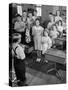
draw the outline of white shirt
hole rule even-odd
[[[53,32],[51,29],[50,34],[51,38],[53,39],[57,38],[57,37],[59,33],[55,30]]]
[[[19,44],[15,44],[13,45],[13,50],[12,53],[16,53],[16,56],[19,59],[23,60],[25,58],[24,48],[20,46]],[[17,49],[15,50],[15,48]],[[13,52],[15,50],[15,52]],[[17,48],[16,47],[17,47]],[[14,54],[15,55],[15,54]]]
[[[56,16],[55,18],[55,22],[59,21],[60,19],[62,22],[62,18],[60,16]]]
[[[45,37],[44,35],[42,38],[43,45],[47,44],[48,46],[48,50],[52,45],[52,41],[49,36]]]
[[[66,24],[63,20],[62,24],[63,22],[63,29],[66,30]]]
[[[47,26],[48,29],[52,27],[51,26],[55,23],[53,22],[49,22]]]
[[[33,16],[33,20],[35,21],[37,17],[38,16]]]
[[[31,18],[27,18],[27,23],[31,25],[32,23],[33,25],[34,19],[33,21],[33,17]]]
[[[25,28],[25,23],[21,21],[22,22],[16,22],[14,26],[14,29],[19,32],[23,32]]]
[[[34,35],[36,37],[41,36],[41,34],[42,34],[44,29],[43,28],[42,26],[38,26],[37,28],[37,26],[33,26],[32,31],[32,35]]]
[[[59,32],[63,32],[63,26],[59,26],[57,27]]]

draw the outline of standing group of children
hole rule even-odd
[[[37,60],[35,61],[40,61],[41,59],[41,53],[44,54],[47,50],[48,49],[52,46],[52,42],[49,36],[48,37],[48,32],[49,31],[45,30],[44,29],[40,24],[40,23],[39,19],[36,19],[35,23],[36,22],[35,26],[33,26],[32,30],[32,34],[34,38],[34,45],[35,49],[37,52]]]
[[[37,49],[37,61],[40,61],[41,60],[40,56],[41,58],[41,51],[43,55],[48,49],[49,49],[53,46],[55,45],[55,39],[59,37],[60,39],[63,35],[63,31],[66,29],[64,29],[63,22],[64,22],[60,15],[60,11],[57,11],[57,15],[55,17],[51,12],[49,15],[50,21],[47,26],[48,27],[44,29],[40,24],[40,23],[39,19],[36,19],[35,24],[32,28],[32,34],[34,38],[34,46],[36,51]]]

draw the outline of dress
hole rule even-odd
[[[43,55],[47,50],[48,49],[50,49],[52,45],[52,41],[49,36],[45,37],[44,35],[42,38],[42,51]]]
[[[54,31],[52,30],[51,29],[50,34],[51,38],[53,39],[57,38],[57,37],[59,33],[55,30]]]
[[[38,26],[33,26],[32,30],[32,34],[34,37],[34,42],[35,50],[41,50],[41,41],[43,30],[44,30],[43,27],[40,26],[36,27]]]

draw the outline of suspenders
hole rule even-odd
[[[16,49],[19,47],[17,46],[16,45],[15,49],[13,49],[15,56],[17,56]]]

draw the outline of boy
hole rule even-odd
[[[19,14],[15,17],[17,17],[17,21],[15,23],[14,27],[15,33],[20,33],[22,37],[21,36],[22,39],[21,41],[24,45],[25,41],[25,29],[26,25],[23,19],[23,22],[22,19],[20,15]]]
[[[23,13],[22,18],[25,23],[27,20],[27,11],[25,10],[23,10]]]
[[[12,47],[12,55],[14,58],[14,67],[17,79],[19,81],[18,84],[20,86],[24,86],[25,84],[26,79],[25,74],[25,59],[24,46],[23,48],[20,44],[21,40],[21,35],[18,33],[16,33],[12,35],[12,39],[13,37],[12,42],[13,40]]]
[[[17,21],[15,22],[14,29],[16,32],[20,32],[20,33],[24,31],[25,26],[23,22],[22,21],[21,15],[18,14],[16,15]]]
[[[32,12],[29,12],[28,14],[27,23],[30,27],[31,28],[32,27],[34,22]]]

